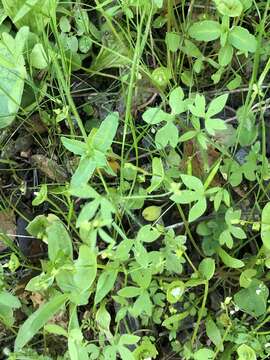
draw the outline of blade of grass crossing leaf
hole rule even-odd
[[[54,297],[50,301],[43,305],[36,311],[28,317],[28,318],[20,328],[15,341],[15,351],[18,351],[22,349],[38,332],[56,312],[60,310],[60,309],[68,299],[68,295],[62,294]]]

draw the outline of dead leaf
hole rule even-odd
[[[66,181],[68,177],[66,171],[55,161],[44,156],[45,155],[36,154],[31,157],[31,161],[34,166],[35,166],[49,178],[54,181],[59,182],[61,183]]]
[[[7,236],[14,241],[15,237],[16,236],[11,236],[10,234],[15,235],[16,233],[16,220],[14,212],[10,209],[6,209],[8,210],[4,210],[0,211],[0,251],[7,249],[7,245],[5,241],[5,236],[3,236],[3,234]]]

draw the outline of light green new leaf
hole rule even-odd
[[[37,206],[41,204],[45,201],[46,201],[47,197],[47,186],[46,184],[42,184],[40,189],[35,198],[33,199],[32,204],[33,206]]]
[[[194,360],[213,360],[215,355],[214,351],[210,349],[204,348],[202,348],[194,353]]]
[[[77,155],[78,155],[82,156],[87,150],[87,145],[83,142],[77,140],[71,139],[65,137],[61,137],[61,141],[65,148]]]
[[[114,138],[116,134],[119,123],[119,114],[116,112],[114,112],[109,114],[101,124],[99,128],[95,134],[93,140],[93,148],[101,152],[105,154],[112,144]]]
[[[169,104],[171,108],[173,113],[178,115],[179,114],[186,111],[186,105],[184,101],[183,102],[184,94],[184,93],[181,87],[177,87],[170,93],[169,100]]]
[[[243,7],[241,2],[239,1],[241,0],[215,0],[216,6],[217,6],[217,10],[223,15],[231,17],[235,17],[240,16],[243,10]]]
[[[75,263],[75,272],[73,277],[75,286],[82,292],[87,291],[92,285],[96,277],[97,271],[97,265],[96,254],[89,246],[85,245],[81,245],[79,249],[79,256]]]
[[[204,192],[204,188],[203,184],[200,179],[194,176],[182,174],[181,177],[182,180],[186,187],[188,188],[196,191],[202,193]]]
[[[17,297],[4,290],[3,289],[0,293],[0,306],[3,305],[12,308],[20,308],[21,304]]]
[[[233,54],[233,47],[229,44],[227,44],[219,50],[218,57],[218,61],[221,66],[224,67],[231,63],[232,58]]]
[[[158,130],[155,137],[155,142],[158,149],[164,148],[167,144],[169,144],[174,148],[176,147],[178,143],[179,135],[178,129],[171,120],[170,122],[167,122],[167,124]]]
[[[255,351],[249,346],[245,344],[242,344],[238,347],[237,352],[238,356],[238,360],[255,360],[257,359]]]
[[[257,47],[257,41],[255,37],[251,34],[250,34],[248,30],[240,26],[236,26],[230,31],[228,39],[229,43],[239,50],[243,52],[255,52]]]
[[[67,300],[68,296],[65,294],[60,294],[62,295],[57,295],[50,300],[50,301],[43,305],[36,311],[28,317],[28,318],[20,328],[17,335],[15,342],[15,351],[20,351],[38,332],[47,322],[51,318],[58,312],[63,305]]]
[[[217,114],[221,112],[225,106],[226,103],[228,98],[228,94],[224,94],[220,96],[219,96],[213,100],[211,102],[206,113],[207,118],[208,117],[212,117]]]
[[[261,237],[264,245],[269,251],[270,249],[270,202],[266,204],[262,211],[261,226]]]
[[[205,123],[205,127],[207,131],[210,135],[215,135],[216,131],[224,131],[228,128],[227,127],[224,121],[220,119],[214,118],[206,118]]]
[[[206,210],[207,206],[207,203],[205,198],[203,197],[201,197],[192,207],[189,212],[189,216],[188,218],[189,222],[195,221],[197,219],[203,215]]]
[[[199,41],[206,41],[206,42],[218,39],[221,35],[221,26],[217,21],[209,20],[205,20],[203,21],[197,22],[192,25],[189,29],[189,35],[193,38]]]
[[[94,301],[96,306],[113,288],[118,274],[118,269],[115,269],[111,267],[108,267],[108,269],[102,272],[98,279]]]
[[[159,158],[154,157],[152,161],[152,174],[151,185],[148,187],[147,192],[150,193],[158,189],[162,183],[164,179],[165,175],[162,160]]]
[[[73,258],[73,252],[71,239],[64,225],[58,218],[53,215],[49,215],[48,219],[50,222],[46,230],[48,245],[48,251],[49,259],[54,262],[59,256],[67,257],[71,259]]]
[[[47,54],[46,54],[42,44],[40,43],[36,43],[30,54],[30,63],[34,68],[39,69],[41,70],[46,68],[48,65],[48,59]]]
[[[71,191],[72,193],[72,188],[74,189],[79,188],[86,185],[89,180],[93,174],[96,168],[96,163],[94,159],[89,156],[83,156],[80,161],[78,167],[72,177],[70,187],[71,185]]]
[[[198,269],[200,273],[203,277],[204,279],[209,280],[212,278],[215,272],[215,260],[211,258],[204,258],[200,263]]]
[[[242,261],[238,259],[232,257],[225,251],[221,248],[218,248],[217,251],[218,254],[221,259],[225,265],[231,268],[240,268],[245,266],[245,263]]]
[[[172,115],[165,112],[162,109],[158,108],[148,108],[144,113],[142,116],[143,120],[147,123],[152,125],[157,124],[158,124],[163,121],[168,121],[173,119],[173,117]]]
[[[29,26],[32,32],[37,33],[41,33],[44,28],[50,20],[50,13],[54,8],[56,4],[56,0],[42,0],[44,1],[36,0],[2,0],[5,11],[16,26],[17,28],[21,28],[23,26]]]
[[[181,38],[179,33],[172,32],[168,32],[166,33],[165,42],[166,44],[168,49],[172,52],[176,52],[179,49],[180,43]]]
[[[216,347],[219,347],[220,351],[223,351],[222,337],[220,331],[214,321],[210,318],[208,318],[206,322],[206,333],[208,337],[213,343]]]
[[[22,96],[24,87],[24,81],[26,77],[26,72],[24,60],[22,54],[18,54],[16,48],[16,43],[15,45],[15,49],[10,49],[11,42],[7,40],[5,43],[2,40],[0,43],[0,129],[5,127],[11,124],[15,118],[20,106]],[[21,32],[25,33],[26,28],[21,28],[17,35],[17,37]],[[21,47],[25,43],[20,43]],[[12,39],[10,35],[8,36]]]

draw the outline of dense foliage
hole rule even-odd
[[[2,0],[0,11],[0,322],[0,355],[7,359],[136,360],[165,359],[228,359],[250,360],[270,358],[269,304],[270,232],[270,168],[268,83],[270,76],[269,1],[243,0],[91,0],[87,1],[27,0]]]

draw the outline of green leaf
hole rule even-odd
[[[237,352],[238,356],[238,360],[255,360],[257,359],[255,351],[249,346],[245,344],[242,344],[238,347]]]
[[[214,0],[216,4],[217,8],[218,11],[223,15],[231,17],[235,17],[240,16],[243,10],[243,8],[242,4],[240,0]]]
[[[217,251],[218,254],[221,259],[225,265],[231,268],[240,268],[246,265],[245,264],[243,261],[242,261],[238,259],[232,257],[226,252],[221,248],[218,248]]]
[[[112,144],[114,138],[116,134],[119,123],[119,114],[116,112],[114,112],[109,114],[101,124],[94,136],[93,143],[93,148],[101,152],[106,153],[109,149]]]
[[[80,160],[79,165],[72,177],[70,187],[71,185],[71,192],[73,187],[76,191],[76,189],[85,186],[93,174],[96,168],[96,163],[94,159],[89,156],[83,156]]]
[[[143,218],[147,221],[151,222],[156,220],[160,217],[162,209],[161,207],[156,206],[152,205],[145,208],[142,213]]]
[[[188,107],[192,114],[198,117],[200,117],[204,118],[205,116],[205,104],[206,106],[205,97],[202,95],[196,94],[195,101],[195,106],[191,104]]]
[[[56,4],[56,0],[46,0],[42,1],[36,0],[2,0],[5,11],[18,28],[20,28],[23,26],[29,26],[33,33],[41,33],[44,28],[50,19],[50,13]]]
[[[48,244],[48,251],[49,259],[54,262],[60,257],[66,257],[72,259],[73,255],[72,243],[69,235],[65,227],[61,221],[53,215],[49,215],[48,219],[50,223],[46,229],[47,238]]]
[[[199,178],[189,175],[182,174],[181,177],[182,180],[186,187],[188,188],[199,192],[202,193],[204,192],[204,188],[203,184]]]
[[[212,117],[217,114],[221,112],[225,106],[226,103],[228,98],[228,94],[224,94],[224,95],[219,96],[213,100],[211,102],[208,108],[207,113],[206,112],[207,117]]]
[[[231,234],[235,237],[239,239],[243,239],[247,238],[247,237],[243,229],[239,227],[233,226],[231,226],[230,229]]]
[[[141,338],[139,336],[127,334],[122,334],[124,335],[121,335],[119,342],[119,344],[124,345],[132,345],[137,343]]]
[[[206,41],[206,42],[218,39],[220,37],[221,33],[221,26],[217,21],[209,20],[205,20],[203,21],[197,22],[192,25],[189,29],[189,34],[190,36],[198,41]]]
[[[202,197],[193,205],[189,212],[189,216],[188,217],[189,222],[195,221],[197,219],[203,215],[206,210],[207,207],[207,203],[204,197]]]
[[[170,199],[176,203],[184,204],[188,204],[193,202],[196,201],[201,198],[201,195],[195,192],[196,191],[187,190],[183,190],[178,193],[180,194],[175,194],[170,197]]]
[[[121,357],[121,359],[130,360],[134,360],[134,357],[131,351],[126,347],[119,345],[118,347],[118,351]]]
[[[151,185],[147,188],[147,192],[150,193],[158,189],[162,183],[165,177],[165,175],[163,165],[161,158],[154,157],[152,161],[152,174]]]
[[[257,47],[257,41],[255,37],[251,34],[250,34],[248,30],[244,28],[239,26],[236,26],[230,31],[228,39],[229,43],[239,50],[243,52],[255,52]]]
[[[231,80],[227,85],[228,90],[231,90],[229,91],[236,89],[241,85],[242,81],[242,80],[241,76],[237,74],[234,79]]]
[[[270,202],[264,206],[264,207],[262,211],[261,220],[261,236],[263,243],[266,248],[266,249],[270,250]]]
[[[209,280],[212,278],[215,272],[215,260],[211,258],[204,258],[200,263],[198,269],[200,273],[204,279]]]
[[[194,130],[190,130],[192,131],[187,131],[187,132],[180,136],[179,141],[180,142],[184,142],[189,140],[193,138],[197,135],[198,132]]]
[[[202,348],[194,353],[194,360],[213,360],[215,355],[214,351],[210,350],[212,349]]]
[[[222,337],[220,331],[214,321],[210,318],[208,318],[206,322],[206,333],[208,337],[216,347],[218,347],[220,351],[223,351],[224,347],[223,348]]]
[[[182,281],[176,280],[178,281],[174,281],[170,284],[169,285],[167,289],[167,299],[169,303],[173,304],[179,301],[182,297],[185,291],[185,285]]]
[[[68,337],[68,334],[66,330],[62,327],[56,324],[47,324],[44,326],[44,330],[49,333],[51,334],[63,336]]]
[[[143,120],[147,123],[152,125],[157,124],[158,124],[163,121],[168,121],[172,119],[173,119],[172,115],[165,112],[162,109],[158,108],[148,108],[144,113],[142,116]]]
[[[97,256],[95,252],[89,246],[85,245],[81,245],[79,249],[79,256],[75,263],[75,272],[73,276],[75,285],[82,291],[88,290],[92,285],[96,277],[97,271],[97,259],[96,261]]]
[[[171,108],[173,113],[178,115],[179,114],[186,111],[186,106],[184,102],[183,103],[184,93],[181,87],[177,87],[170,93],[169,100],[169,104]]]
[[[178,128],[172,123],[174,122],[167,122],[167,124],[157,131],[155,138],[155,142],[158,149],[164,148],[167,144],[169,144],[174,148],[177,146],[179,137]]]
[[[30,54],[30,64],[35,68],[40,70],[45,69],[48,65],[48,58],[46,53],[41,43],[36,43]]]
[[[0,293],[0,306],[3,305],[12,308],[20,308],[21,306],[21,304],[17,297],[8,292],[4,290],[3,289]]]
[[[51,298],[47,303],[43,305],[36,311],[30,315],[24,323],[19,329],[15,342],[15,351],[20,351],[38,332],[47,322],[51,318],[57,313],[67,300],[68,296],[65,294],[61,294]]]
[[[9,40],[15,41],[9,34],[8,44],[7,44],[0,40],[0,129],[10,125],[13,121],[20,107],[24,87],[24,83],[26,76],[26,72],[24,59],[22,54],[16,54],[16,46],[17,47],[14,42],[15,48],[15,49],[10,49],[11,41]],[[26,28],[21,28],[18,33],[17,36],[21,33],[25,33]],[[19,46],[23,47],[24,42]],[[4,33],[2,35],[4,38]]]
[[[185,45],[183,49],[184,53],[188,56],[198,58],[202,58],[203,56],[201,52],[198,47],[189,40],[186,39],[184,42]]]
[[[87,150],[87,145],[83,142],[77,140],[71,139],[65,137],[61,137],[61,141],[65,148],[76,155],[80,155],[80,156],[84,155]]]
[[[101,274],[98,279],[94,301],[96,306],[113,288],[118,274],[118,269],[113,269],[115,268],[108,267],[108,269],[104,270]]]
[[[47,197],[47,186],[46,184],[42,184],[40,189],[35,198],[33,199],[32,204],[33,206],[37,206],[41,204],[45,201],[46,201]]]
[[[141,288],[136,287],[132,286],[128,286],[118,291],[118,295],[122,297],[129,298],[131,298],[136,297],[141,294]]]
[[[254,269],[245,269],[241,274],[239,280],[240,286],[244,288],[248,288],[250,285],[252,281],[252,277],[254,277],[257,273],[258,272]]]
[[[165,42],[166,44],[168,49],[172,52],[176,52],[179,48],[181,38],[179,33],[172,32],[168,32],[166,33]]]
[[[241,290],[234,295],[234,301],[239,308],[243,311],[251,315],[251,316],[258,317],[266,313],[267,305],[267,301],[269,294],[269,290],[264,284],[264,283],[256,279],[253,279],[249,287]]]
[[[218,55],[218,61],[221,66],[224,67],[231,63],[232,58],[233,54],[233,48],[230,44],[226,44],[225,46],[220,48]]]
[[[95,199],[95,200],[90,202],[83,206],[79,214],[78,218],[76,222],[76,226],[77,228],[83,226],[83,224],[87,222],[93,218],[97,211],[100,205],[100,203],[99,199]]]
[[[160,232],[155,228],[150,225],[146,225],[142,227],[141,227],[137,235],[136,240],[140,241],[141,242],[151,243],[157,240],[160,236]]]
[[[216,131],[224,131],[228,128],[227,127],[224,121],[224,120],[213,118],[207,118],[205,121],[205,126],[208,133],[212,135],[215,135]]]

